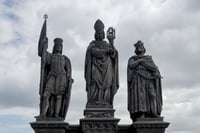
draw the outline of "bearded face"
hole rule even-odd
[[[62,44],[60,43],[55,43],[54,46],[53,50],[53,54],[62,54]]]
[[[136,47],[135,51],[136,55],[144,55],[145,51],[145,50],[144,46],[140,45]]]

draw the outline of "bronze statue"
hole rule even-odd
[[[118,53],[113,44],[115,36],[115,32],[113,28],[109,28],[107,32],[107,37],[109,41],[109,43],[104,40],[105,37],[104,26],[103,22],[101,20],[97,20],[94,26],[95,32],[95,40],[91,41],[87,49],[85,61],[85,72],[86,88],[88,101],[87,102],[86,108],[112,108],[113,106],[113,99],[116,92],[119,86],[118,71]]]
[[[40,98],[40,113],[39,117],[42,118],[56,118],[65,119],[66,114],[68,109],[69,101],[70,99],[71,87],[73,80],[71,77],[71,65],[70,61],[68,57],[64,55],[62,55],[63,44],[63,40],[60,38],[55,38],[54,40],[54,44],[52,53],[47,52],[48,43],[48,39],[46,36],[46,18],[48,17],[45,17],[45,22],[44,22],[40,36],[38,48],[38,54],[41,58],[41,69],[40,88],[40,92],[39,90]]]
[[[145,117],[152,118],[150,117],[155,118],[160,117],[161,112],[162,108],[162,97],[161,78],[160,73],[157,66],[154,63],[151,56],[147,55],[143,55],[145,54],[145,49],[142,41],[138,41],[134,46],[135,46],[135,51],[136,55],[135,55],[130,58],[129,58],[127,71],[128,89],[128,109],[130,113],[130,115],[133,121],[134,121],[138,118],[147,118]]]

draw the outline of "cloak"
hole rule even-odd
[[[147,83],[152,81],[155,92],[156,110],[156,114],[160,115],[161,114],[162,106],[162,96],[161,77],[158,68],[154,63],[152,59],[152,57],[147,55],[148,56],[143,56],[141,57],[137,56],[133,56],[130,58],[129,58],[127,70],[128,91],[128,109],[130,113],[135,113],[140,111],[149,112],[150,112],[149,101],[151,100],[149,94],[148,86],[138,84],[138,80],[142,81],[147,82]],[[138,73],[136,69],[137,69],[139,65],[141,65],[149,72],[147,73]],[[146,91],[143,96],[146,98],[140,97],[140,94],[137,94],[140,92],[141,86],[145,86],[146,88],[143,90]],[[145,60],[145,61],[132,67],[131,64],[132,63],[136,61],[141,58]],[[140,100],[144,100],[145,105],[141,105],[142,106],[143,106],[141,111],[140,104]],[[150,72],[150,76],[149,74]]]
[[[85,71],[84,75],[86,82],[86,90],[87,92],[90,91],[90,86],[93,78],[91,77],[93,77],[92,72],[93,58],[91,54],[91,49],[95,47],[95,43],[97,43],[96,41],[92,41],[89,45],[86,52],[85,63]],[[115,53],[114,55],[111,55],[112,68],[113,70],[112,76],[112,80],[111,97],[111,101],[113,101],[114,96],[117,91],[119,87],[119,83],[118,68],[118,53],[116,49],[114,49]],[[109,45],[106,41],[102,41],[101,43],[107,45]],[[100,43],[99,45],[101,45]]]

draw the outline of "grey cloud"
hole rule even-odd
[[[0,90],[0,108],[4,108],[19,107],[35,107],[39,106],[38,101],[39,103],[38,91],[32,91],[36,88],[31,88],[23,91],[18,88],[18,87],[14,85],[15,86],[12,86],[6,87],[6,90]],[[13,88],[10,88],[11,87]]]
[[[179,12],[172,14],[172,10],[168,6],[161,10],[160,14],[164,13],[169,16],[165,16],[159,15],[161,16],[149,18],[148,13],[141,16],[134,16],[128,15],[134,18],[126,21],[120,21],[117,28],[119,33],[117,35],[119,36],[117,46],[119,49],[119,53],[124,53],[120,55],[121,62],[125,65],[129,57],[134,54],[134,49],[133,44],[138,40],[143,40],[145,44],[144,44],[147,50],[147,54],[152,55],[156,63],[159,67],[164,78],[165,82],[165,87],[174,87],[172,86],[181,87],[185,86],[190,87],[194,85],[198,84],[199,74],[198,69],[200,65],[198,62],[199,49],[198,44],[200,40],[198,36],[200,32],[195,29],[199,29],[198,21],[195,23],[193,23],[196,15],[187,19],[184,13],[184,9],[181,15]],[[192,22],[192,27],[188,24]],[[122,71],[125,72],[125,70]]]
[[[167,131],[168,132],[176,133],[177,132],[190,132],[195,133],[199,130],[200,130],[198,122],[200,118],[198,114],[199,109],[198,104],[200,100],[198,95],[200,90],[199,89],[198,85],[197,87],[193,88],[172,89],[168,89],[163,91],[166,97],[166,99],[164,99],[164,108],[163,115],[167,117],[165,117],[166,120],[171,122],[171,124]],[[189,122],[189,121],[193,121],[194,122]]]
[[[200,9],[200,1],[198,0],[189,0],[191,1],[184,0],[185,2],[185,8],[190,12],[198,12]]]

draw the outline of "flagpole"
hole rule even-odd
[[[41,58],[41,68],[40,83],[40,87],[39,94],[41,95],[43,93],[44,83],[44,73],[45,61],[46,63],[45,59],[48,45],[48,42],[46,34],[46,21],[48,16],[47,15],[46,13],[44,16],[44,21],[41,31],[39,40],[38,49],[38,54]]]
[[[46,14],[42,17],[44,18],[44,22],[42,27],[39,39],[38,48],[38,56],[42,57],[41,58],[41,62],[40,77],[39,93],[40,97],[40,115],[41,113],[42,102],[44,89],[45,80],[46,76],[45,78],[45,71],[46,57],[48,45],[48,40],[46,32],[47,30],[46,25],[46,21],[48,17],[48,15]]]

